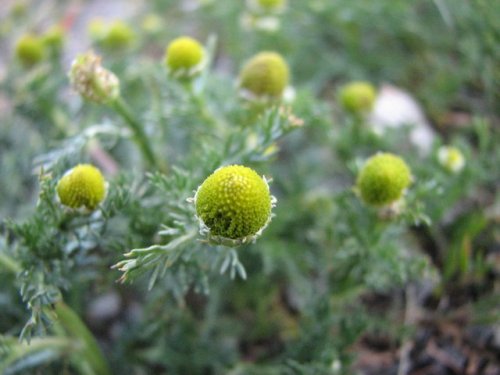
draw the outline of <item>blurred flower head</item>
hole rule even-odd
[[[376,91],[374,87],[371,83],[362,81],[356,81],[343,86],[340,92],[340,101],[343,108],[349,112],[356,114],[366,114],[372,110],[376,96]]]
[[[161,31],[162,27],[164,26],[164,22],[162,18],[156,14],[152,13],[150,13],[145,16],[142,21],[141,26],[144,31],[149,34],[155,34]]]
[[[165,55],[165,64],[170,75],[176,78],[190,78],[201,72],[205,65],[206,59],[206,53],[202,45],[196,40],[190,37],[184,36],[172,41],[167,47]]]
[[[42,36],[42,40],[45,45],[53,51],[59,51],[62,47],[64,43],[65,36],[65,32],[64,28],[60,25],[52,25]]]
[[[283,12],[286,8],[287,4],[287,0],[247,0],[247,6],[250,11],[258,13],[275,14]]]
[[[242,97],[249,100],[265,101],[280,100],[289,82],[290,75],[288,65],[279,53],[266,51],[259,53],[246,62],[241,71],[239,77],[239,83]]]
[[[107,22],[99,18],[98,18],[91,21],[88,26],[88,31],[91,38],[94,41],[102,48],[110,50],[119,50],[129,48],[136,38],[136,34],[129,24],[121,20],[116,20],[111,22]]]
[[[437,154],[439,163],[447,170],[453,173],[459,173],[465,166],[465,158],[462,152],[458,148],[451,146],[441,146],[438,150]]]
[[[399,200],[402,196],[405,190],[411,184],[411,173],[410,169],[404,160],[398,156],[390,153],[378,153],[366,161],[358,176],[356,186],[363,201],[369,205],[378,206],[386,206]]]
[[[112,101],[120,95],[119,80],[111,71],[107,70],[101,66],[101,57],[96,55],[92,51],[87,53],[78,55],[72,64],[69,74],[70,81],[72,86],[81,96],[90,101],[101,103],[106,103]]]
[[[32,34],[24,34],[17,42],[15,48],[15,54],[17,58],[24,66],[29,67],[33,66],[41,61],[45,58],[46,52],[45,46],[42,39]]]

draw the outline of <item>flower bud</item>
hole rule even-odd
[[[89,164],[80,164],[66,172],[66,173],[59,181],[56,188],[59,199],[62,204],[68,207],[75,209],[84,207],[89,210],[93,210],[101,203],[105,196],[106,192],[106,185],[105,180],[99,169]]]
[[[289,69],[287,64],[279,54],[274,52],[261,52],[249,60],[244,66],[240,74],[240,87],[242,91],[242,95],[249,100],[255,99],[259,100],[280,99],[285,89],[289,82]]]
[[[366,161],[358,176],[357,183],[357,187],[363,201],[370,205],[377,206],[383,206],[391,204],[400,199],[404,191],[411,184],[411,173],[409,168],[403,159],[395,155],[388,153],[378,153]]]
[[[271,220],[271,210],[276,199],[271,196],[268,184],[265,178],[261,177],[253,170],[247,167],[236,165],[219,168],[204,181],[198,189],[194,198],[197,216],[201,220],[202,228],[205,228],[211,238],[233,240],[235,245],[256,239]]]
[[[17,41],[15,48],[15,53],[18,59],[26,66],[32,66],[38,63],[45,58],[45,50],[44,45],[41,39],[31,34],[26,34]]]
[[[370,83],[361,81],[359,82],[353,82],[348,84],[341,89],[340,96],[340,100],[343,108],[349,112],[356,114],[361,114],[370,112],[374,104],[376,96],[376,90]]]
[[[453,173],[458,173],[464,168],[465,164],[465,159],[462,153],[458,148],[451,146],[441,146],[438,151],[438,161],[444,168]]]
[[[79,55],[73,62],[69,74],[70,82],[74,89],[85,99],[99,103],[106,103],[116,99],[119,95],[119,80],[111,71],[104,69],[101,65],[101,58],[93,53],[90,52]]]
[[[205,52],[201,44],[195,39],[188,37],[179,37],[171,42],[166,49],[165,60],[166,67],[171,75],[177,78],[189,78],[199,73],[204,67],[206,58],[205,56]]]

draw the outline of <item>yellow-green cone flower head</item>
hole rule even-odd
[[[343,108],[352,113],[359,114],[370,112],[372,110],[376,97],[376,91],[373,85],[367,82],[360,81],[358,82],[353,82],[348,84],[341,89],[340,96],[340,100]]]
[[[165,63],[168,70],[171,75],[177,78],[188,78],[193,76],[200,72],[203,69],[206,58],[204,49],[198,41],[189,37],[183,36],[172,41],[167,47],[165,57]]]
[[[111,71],[104,69],[101,65],[101,58],[93,53],[89,52],[79,55],[73,62],[69,74],[70,81],[73,88],[83,97],[88,100],[99,103],[106,103],[115,100],[120,95],[119,80]]]
[[[266,51],[257,54],[244,65],[240,74],[240,87],[242,91],[242,95],[246,98],[251,99],[280,99],[289,82],[289,69],[287,64],[280,54]]]
[[[59,181],[56,188],[59,199],[62,204],[73,209],[84,208],[89,210],[93,210],[101,203],[105,196],[106,192],[106,183],[104,178],[99,169],[89,164],[80,164],[68,171]]]
[[[464,156],[461,151],[457,148],[452,146],[441,146],[438,151],[438,161],[444,168],[453,173],[458,173],[464,168],[465,164],[465,160]]]
[[[403,159],[395,155],[388,153],[378,153],[366,161],[358,176],[357,183],[357,188],[364,202],[370,205],[377,206],[383,206],[388,205],[397,201],[401,198],[405,190],[411,184],[411,173],[409,168]]]
[[[16,57],[20,60],[22,64],[29,67],[34,65],[38,63],[45,58],[45,47],[41,38],[39,38],[31,34],[26,34],[17,41],[15,48]]]
[[[198,189],[194,198],[197,216],[201,221],[202,226],[212,239],[225,239],[235,241],[235,245],[253,240],[258,237],[270,221],[272,216],[271,211],[276,199],[271,196],[267,180],[248,167],[237,165],[232,165],[219,168],[204,181]]]

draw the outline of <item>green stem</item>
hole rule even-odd
[[[71,339],[55,337],[37,338],[32,339],[30,343],[20,343],[16,338],[5,338],[0,336],[0,344],[5,345],[8,349],[8,355],[4,358],[0,364],[0,372],[2,374],[17,362],[27,357],[32,354],[43,351],[52,350],[61,353],[67,352],[75,349],[72,344]]]
[[[158,167],[158,162],[155,156],[151,147],[148,139],[144,131],[143,127],[134,117],[128,109],[126,104],[120,96],[110,103],[110,105],[125,121],[129,126],[134,133],[134,137],[144,157],[148,163],[152,167]]]
[[[0,265],[2,265],[8,270],[16,274],[20,273],[21,272],[21,268],[17,262],[16,262],[10,257],[0,252]]]
[[[57,315],[57,321],[71,337],[80,340],[83,345],[82,354],[83,357],[93,369],[96,375],[111,375],[110,369],[103,354],[102,353],[96,340],[92,334],[85,325],[76,313],[68,306],[64,302],[60,301],[55,304],[55,311]]]
[[[185,88],[189,95],[189,96],[194,103],[201,119],[203,121],[210,125],[220,136],[223,131],[227,126],[215,116],[209,108],[203,96],[195,92],[194,85],[194,81],[189,81],[184,84]]]

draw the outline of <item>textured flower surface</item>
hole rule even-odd
[[[409,168],[403,159],[395,155],[388,153],[379,153],[368,159],[361,170],[357,180],[357,186],[363,200],[370,205],[381,206],[390,204],[400,199],[404,191],[409,185],[411,181],[411,173]]]
[[[91,210],[95,209],[104,198],[106,191],[106,185],[105,180],[99,169],[89,164],[80,164],[68,171],[59,181],[57,187],[57,193],[62,204],[71,208],[79,208],[84,207]]]
[[[191,76],[200,71],[203,65],[205,54],[203,47],[197,40],[189,37],[179,37],[170,43],[167,48],[165,58],[165,63],[170,72],[175,76]]]
[[[18,40],[15,48],[15,52],[17,57],[24,65],[28,66],[32,66],[41,61],[44,57],[45,52],[44,45],[41,39],[35,36],[30,34],[26,34]]]
[[[119,80],[111,71],[104,69],[101,65],[101,58],[93,53],[90,52],[78,55],[72,64],[69,74],[70,81],[73,88],[85,99],[99,103],[104,103],[109,102],[117,98],[120,93]]]
[[[280,54],[266,51],[256,55],[245,64],[240,74],[240,87],[246,92],[256,97],[280,98],[289,82],[289,69],[287,64]]]
[[[348,111],[354,113],[365,113],[370,111],[373,107],[375,101],[376,95],[376,91],[374,87],[370,83],[366,82],[358,81],[360,82],[353,82],[343,87],[340,93],[340,98],[342,106]]]
[[[247,167],[236,165],[219,168],[204,181],[196,193],[195,202],[197,215],[213,235],[235,240],[258,235],[270,221],[273,198],[270,193],[267,181],[253,170]]]

